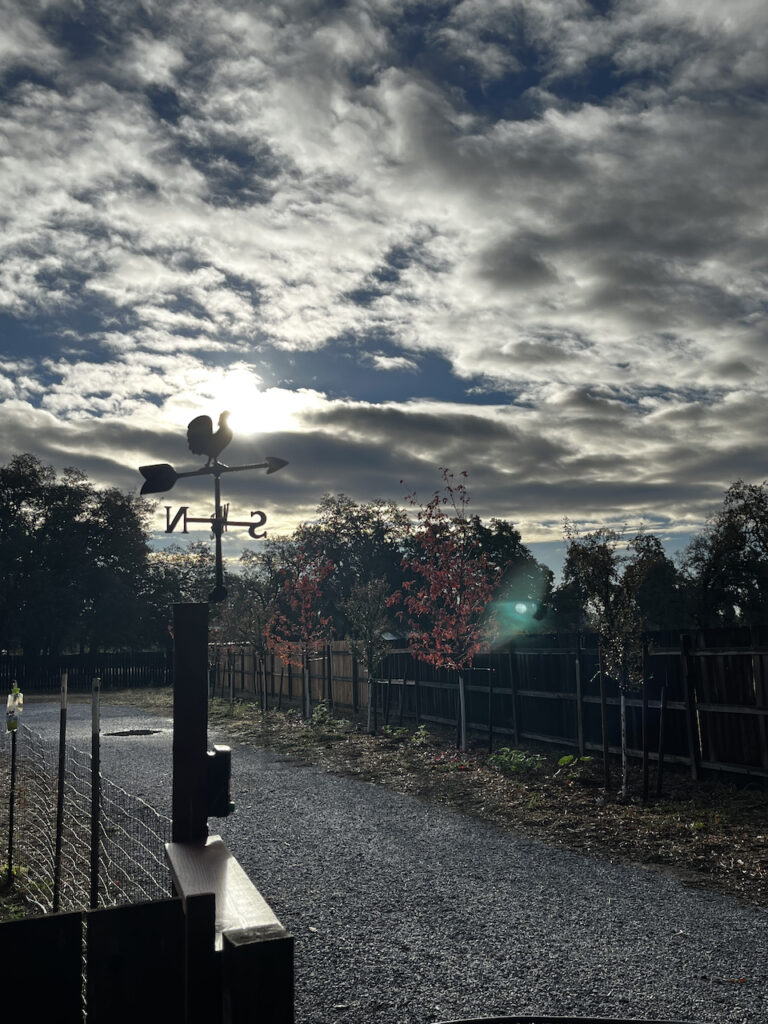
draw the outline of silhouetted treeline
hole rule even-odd
[[[0,467],[0,649],[52,654],[68,650],[143,649],[169,645],[168,621],[173,602],[206,600],[214,578],[212,545],[200,543],[150,550],[152,503],[113,488],[97,489],[75,468],[60,474],[27,453]],[[567,554],[561,583],[556,587],[552,572],[532,555],[513,522],[471,516],[470,532],[476,553],[500,573],[493,606],[502,640],[519,633],[590,628],[605,607],[631,607],[647,630],[755,624],[765,622],[768,587],[768,489],[738,481],[728,489],[723,503],[677,561],[669,559],[659,538],[647,532],[626,540],[608,529],[581,536],[567,525]],[[349,635],[360,612],[360,586],[377,580],[375,593],[392,632],[403,627],[381,596],[399,591],[407,581],[403,564],[413,541],[403,507],[381,499],[359,503],[342,494],[323,497],[311,522],[300,525],[292,534],[244,550],[236,571],[227,572],[228,601],[212,610],[212,629],[222,638],[264,643],[265,627],[277,612],[289,614],[290,567],[302,562],[328,565],[320,584],[322,612],[337,637]]]

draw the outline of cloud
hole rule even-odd
[[[549,536],[560,514],[618,517],[622,510],[688,526],[735,476],[761,474],[754,438],[766,427],[765,100],[768,17],[760,2],[629,1],[608,5],[575,0],[468,0],[432,9],[392,0],[250,6],[177,2],[141,10],[104,0],[85,9],[77,5],[11,4],[0,52],[0,117],[5,138],[0,179],[0,308],[8,316],[0,394],[9,440],[60,461],[65,447],[104,478],[132,479],[130,464],[155,458],[151,423],[170,423],[156,438],[184,457],[184,419],[237,395],[241,408],[260,401],[266,432],[295,449],[285,487],[285,522],[309,513],[325,486],[369,498],[380,483],[392,498],[405,475],[431,489],[436,465],[473,469],[480,509],[525,518],[532,531]],[[268,366],[308,353],[339,352],[354,352],[354,386],[368,373],[363,399],[347,381],[271,380]],[[450,394],[436,395],[428,368],[433,355],[446,360],[454,374]],[[388,378],[403,389],[398,401],[375,396]]]

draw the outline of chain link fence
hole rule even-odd
[[[14,883],[25,896],[33,913],[83,910],[94,904],[104,907],[166,898],[172,894],[170,874],[164,859],[164,844],[171,839],[171,820],[100,774],[98,780],[99,815],[92,816],[93,777],[91,756],[66,743],[64,758],[60,758],[59,741],[46,739],[22,724],[17,730],[15,778],[12,788],[11,773],[12,733],[5,733],[0,741],[0,843],[0,882],[8,876],[8,864],[12,862]],[[94,828],[98,835],[98,857],[92,857]],[[63,771],[63,800],[59,800],[59,778]]]

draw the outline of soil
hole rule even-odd
[[[561,763],[565,753],[544,749],[496,748],[490,759],[487,747],[477,745],[464,755],[456,749],[455,738],[430,726],[413,729],[386,727],[373,737],[356,724],[330,715],[324,705],[316,709],[311,723],[304,721],[297,710],[263,712],[253,702],[212,700],[209,710],[209,724],[235,741],[256,743],[296,762],[316,765],[327,771],[364,780],[457,809],[505,829],[511,829],[583,853],[674,874],[686,884],[716,890],[768,908],[768,790],[759,780],[751,785],[691,780],[689,770],[664,766],[662,797],[656,797],[656,769],[650,772],[649,799],[642,801],[642,772],[640,766],[631,767],[627,796],[620,796],[620,764],[609,764],[611,786],[605,790],[603,762],[598,758]],[[103,700],[167,712],[173,706],[170,690],[137,690],[102,696]]]

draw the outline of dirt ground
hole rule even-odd
[[[611,788],[605,791],[603,765],[599,758],[560,764],[564,751],[497,748],[490,759],[487,746],[477,746],[465,755],[456,750],[454,737],[429,729],[384,728],[374,737],[347,720],[331,716],[324,707],[316,709],[312,722],[305,722],[296,710],[262,712],[254,703],[212,700],[209,713],[210,724],[235,739],[273,749],[288,759],[314,764],[332,773],[359,778],[454,808],[504,828],[520,831],[542,840],[607,859],[672,873],[687,884],[716,890],[768,907],[768,790],[759,782],[738,787],[715,782],[691,782],[689,771],[665,766],[662,797],[655,797],[655,767],[650,770],[650,799],[642,802],[642,774],[638,765],[631,769],[627,799],[620,799],[620,764],[610,764]],[[167,712],[172,707],[170,690],[103,694],[103,699]]]

